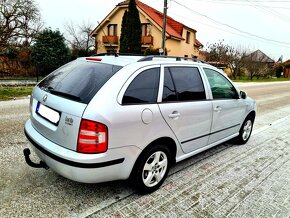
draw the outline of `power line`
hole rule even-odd
[[[253,2],[257,2],[264,3],[264,2],[271,3],[290,3],[290,0],[274,0],[276,1],[270,0],[253,0]],[[244,2],[248,0],[216,0],[214,1],[229,2]]]
[[[250,6],[269,15],[274,16],[285,22],[290,23],[290,17],[289,17],[284,14],[278,12],[273,9],[273,8],[284,9],[290,9],[290,7],[285,7],[269,6],[263,5],[259,3],[261,1],[249,0],[245,0],[241,1],[237,0],[236,1],[228,0],[205,0],[202,2],[208,2],[216,4],[220,4],[237,5],[245,6],[249,7]],[[237,3],[237,1],[239,2],[241,3]],[[270,7],[271,9],[271,10],[269,9]],[[290,4],[290,1],[289,2]]]
[[[221,4],[234,5],[245,6],[249,7],[250,6],[258,10],[271,16],[276,17],[285,22],[290,23],[290,17],[289,17],[284,14],[278,12],[273,9],[273,8],[284,9],[290,9],[290,7],[286,8],[287,7],[268,6],[263,5],[258,2],[255,2],[255,0],[250,1],[250,0],[239,1],[240,3],[235,2],[237,1],[225,0],[205,0],[202,2],[208,2],[216,4]],[[270,9],[271,7],[271,11]]]
[[[220,28],[215,25],[211,25],[200,21],[196,20],[186,17],[179,15],[181,14],[174,13],[170,13],[172,14],[187,20],[202,24],[203,25],[208,26],[215,29],[225,32],[235,35],[247,38],[256,40],[261,42],[265,42],[265,40],[258,39],[251,36],[240,33],[235,32],[233,31]],[[277,43],[267,42],[269,43],[277,45]],[[290,49],[290,46],[289,47]]]
[[[280,19],[285,22],[290,23],[290,17],[289,17],[284,14],[278,12],[273,9],[273,8],[280,9],[290,9],[290,7],[268,6],[264,5],[263,5],[258,2],[257,2],[254,0],[251,1],[249,0],[240,1],[240,3],[235,2],[237,1],[225,0],[226,1],[220,0],[205,0],[202,2],[208,2],[216,4],[220,4],[235,5],[244,6],[249,7],[249,6],[253,7],[258,10],[269,15],[274,16]]]
[[[226,0],[228,1],[214,0],[203,0],[203,2],[208,2],[216,4],[226,4],[230,5],[247,6],[256,6],[264,8],[269,8],[274,9],[272,8],[278,9],[289,10],[290,8],[290,7],[274,6],[276,5],[272,6],[268,5],[263,5],[257,4],[260,2],[254,2],[250,5],[245,1],[232,1]],[[197,1],[199,0],[195,0]],[[262,1],[261,2],[262,4]]]
[[[290,47],[290,43],[289,42],[285,42],[271,39],[260,36],[246,31],[241,30],[228,24],[224,23],[221,22],[209,17],[209,16],[202,14],[201,13],[194,10],[183,4],[179,3],[175,0],[172,0],[172,1],[181,6],[194,13],[199,15],[200,16],[204,17],[209,20],[220,25],[225,26],[229,28],[252,37],[256,38],[269,42],[280,44],[285,46]]]
[[[282,21],[290,23],[290,18],[285,15],[282,14],[272,9],[273,10],[270,10],[266,8],[262,8],[260,4],[256,5],[253,4],[252,1],[248,0],[246,1],[250,3],[252,7],[257,8],[255,9],[260,10],[267,14],[271,14],[275,16],[276,17],[280,18]]]
[[[243,35],[242,33],[238,33],[233,31],[220,28],[215,25],[211,25],[197,20],[194,20],[194,19],[183,16],[179,15],[181,14],[173,13],[171,11],[171,14],[175,15],[181,18],[191,21],[202,24],[203,25],[208,26],[215,29],[235,35],[250,39],[261,42],[265,43],[265,40],[263,40],[256,38],[253,37],[248,35]],[[283,45],[272,42],[268,42],[266,43],[270,44],[281,46],[288,48],[290,48],[290,46],[286,45]]]

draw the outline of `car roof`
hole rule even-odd
[[[157,56],[155,55],[147,56],[125,55],[97,55],[99,56],[95,56],[78,58],[78,60],[96,62],[109,64],[121,66],[123,67],[130,64],[138,62],[143,63],[144,63],[144,65],[155,63],[156,64],[183,64],[205,66],[213,68],[219,70],[219,69],[203,61],[196,59],[180,57],[172,56]]]

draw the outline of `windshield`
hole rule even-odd
[[[77,60],[67,64],[56,70],[50,74],[43,80],[37,85],[41,88],[46,91],[59,96],[87,104],[106,82],[118,71],[123,67],[114,65],[101,63],[97,62],[86,62]]]

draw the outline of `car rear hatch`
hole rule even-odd
[[[31,101],[31,119],[33,127],[43,136],[53,142],[61,146],[76,151],[80,124],[87,105],[100,89],[121,67],[115,65],[102,63],[94,61],[88,61],[83,59],[71,62],[58,69],[49,75],[44,79],[34,88]]]

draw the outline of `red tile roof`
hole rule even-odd
[[[138,7],[154,21],[162,28],[163,26],[163,13],[162,13],[147,5],[139,1],[137,2],[136,2]],[[179,39],[183,39],[182,34],[183,29],[184,25],[178,22],[171,18],[172,17],[167,16],[167,21],[166,30],[167,34],[171,36]]]
[[[193,29],[188,27],[181,23],[175,20],[169,16],[166,17],[167,21],[166,28],[166,33],[170,36],[179,39],[183,40],[184,39],[182,36],[183,28],[187,28],[195,32],[197,31]],[[136,0],[136,3],[140,10],[141,10],[151,18],[159,27],[163,28],[163,13],[145,4],[140,1]],[[129,1],[129,0],[119,3],[117,6],[128,5]],[[199,47],[202,46],[203,46],[196,38],[195,45]]]
[[[203,45],[199,40],[195,39],[195,45],[199,47],[203,47]]]

